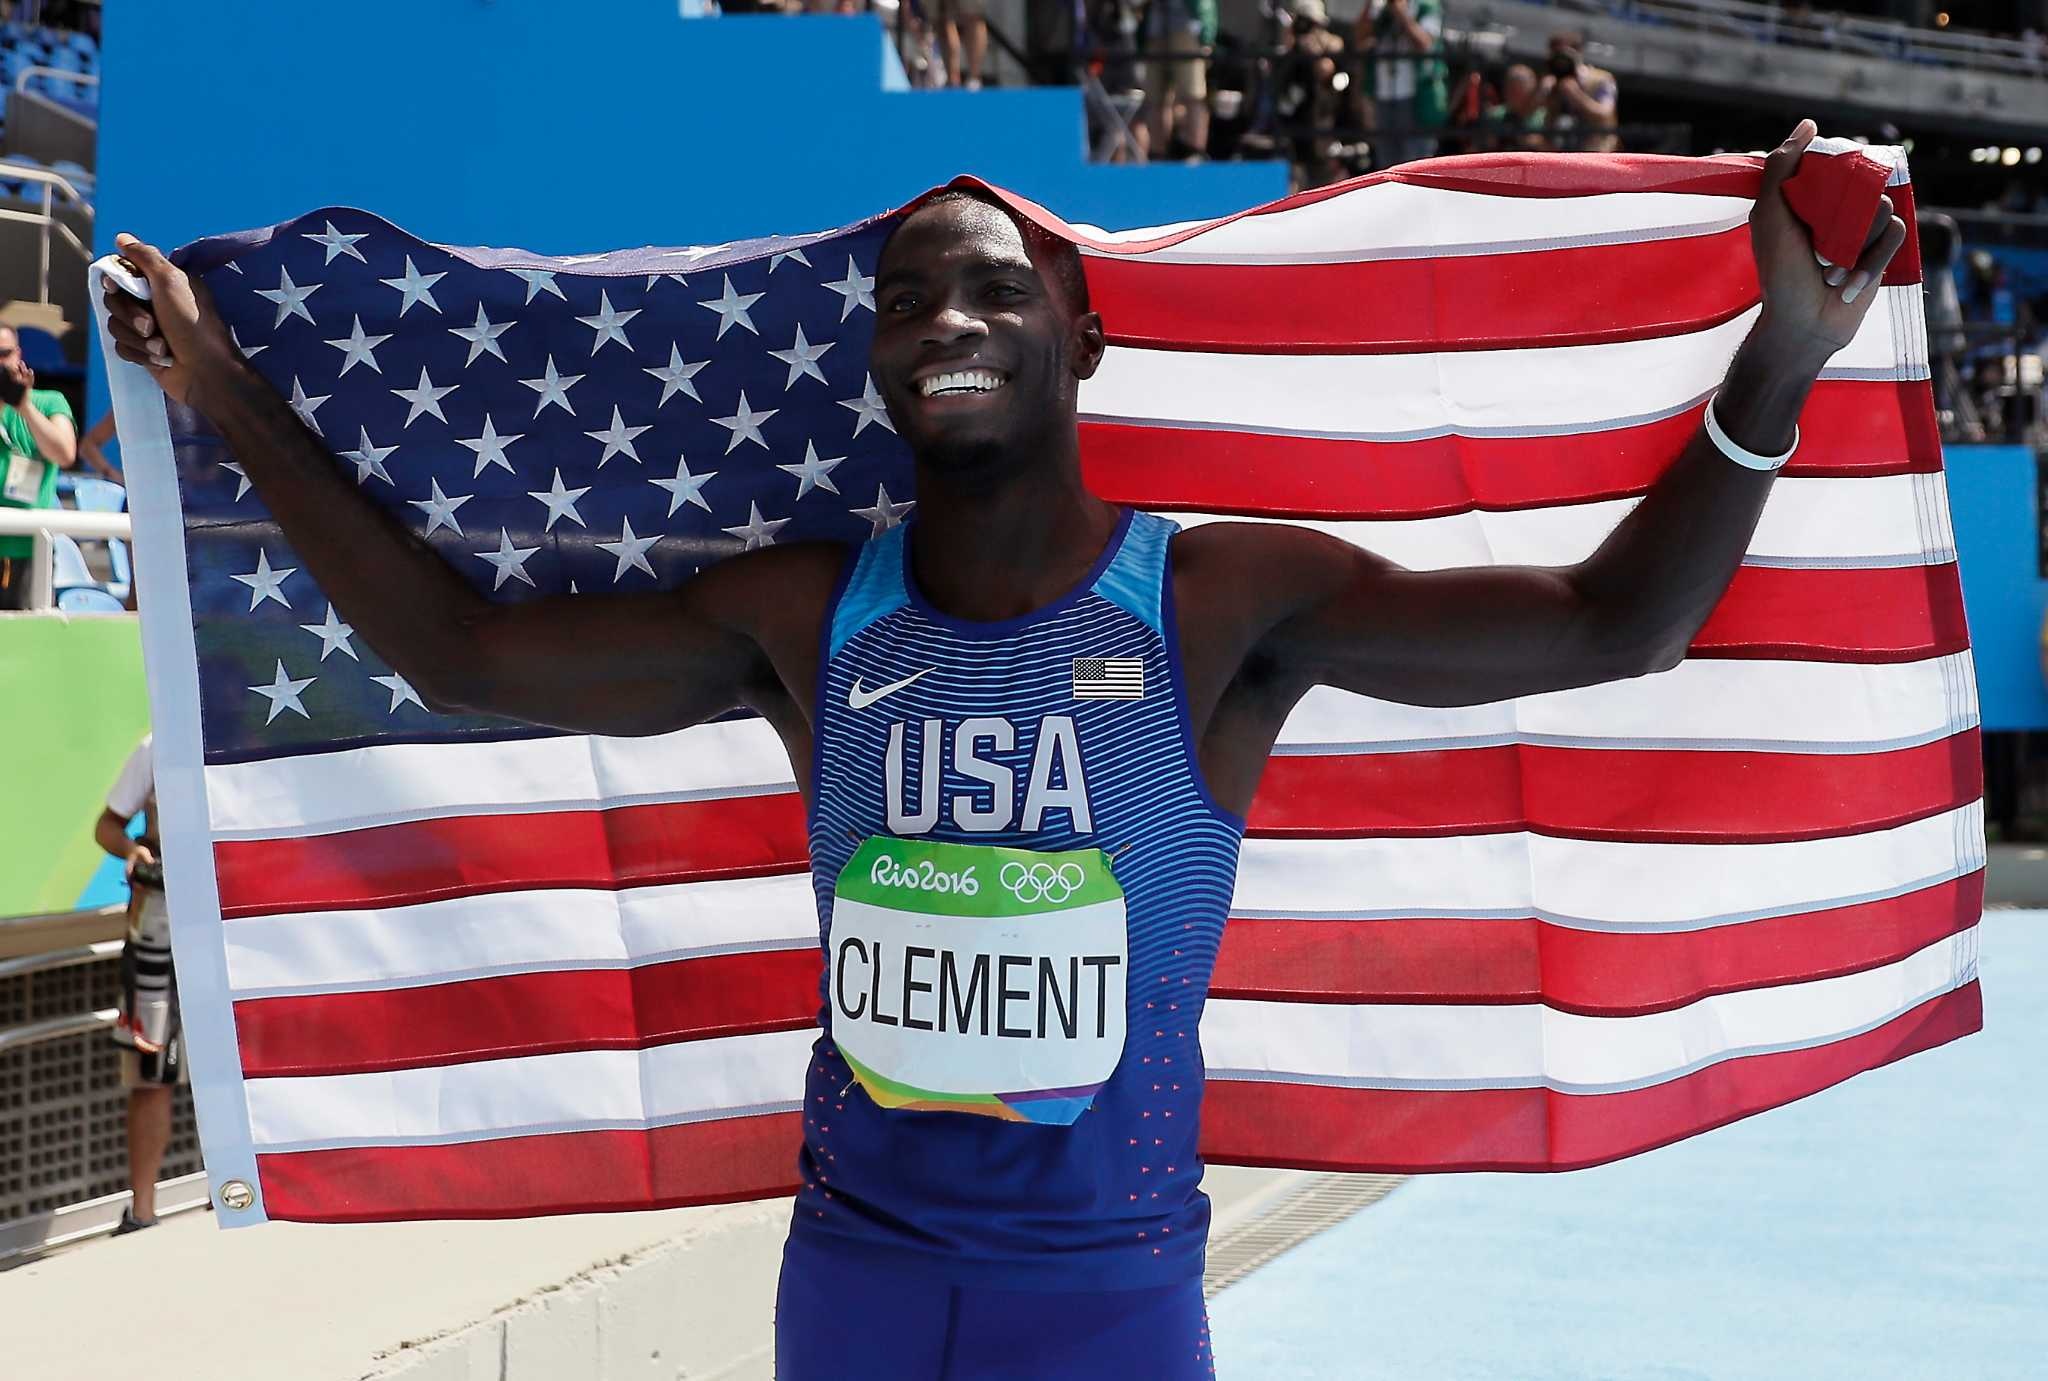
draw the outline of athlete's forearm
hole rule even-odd
[[[1676,664],[1738,571],[1772,487],[1776,471],[1749,469],[1723,453],[1702,426],[1676,460],[1595,553],[1573,571],[1573,581],[1608,626],[1622,630],[1624,639],[1656,650],[1656,665]],[[1810,345],[1786,339],[1761,319],[1735,355],[1713,404],[1714,414],[1731,441],[1757,454],[1778,455],[1792,444],[1797,419],[1827,357]]]
[[[192,403],[221,433],[310,575],[369,644],[424,696],[433,697],[462,659],[461,636],[488,603],[426,544],[383,511],[343,473],[333,454],[267,381],[238,360],[212,368],[194,380]]]

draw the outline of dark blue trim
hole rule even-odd
[[[1162,637],[1167,657],[1171,686],[1190,779],[1205,805],[1223,822],[1232,826],[1241,838],[1249,826],[1246,818],[1222,806],[1213,796],[1201,767],[1186,688],[1180,645],[1180,633],[1173,574],[1172,539],[1182,535],[1177,531],[1169,538],[1161,579]]]
[[[1091,568],[1076,585],[1047,605],[1011,619],[996,621],[967,620],[946,614],[930,604],[917,584],[912,563],[910,535],[907,531],[902,546],[902,568],[903,584],[911,606],[932,623],[964,636],[976,638],[996,638],[1008,636],[1065,610],[1091,591],[1118,554],[1131,527],[1135,509],[1123,508],[1114,531]],[[913,517],[906,526],[918,521]]]
[[[807,785],[805,814],[807,841],[815,829],[822,756],[823,729],[828,707],[827,685],[833,650],[833,638],[837,609],[858,567],[864,547],[855,546],[848,550],[824,611],[818,635],[818,662],[815,679],[811,724],[812,738],[810,774]]]

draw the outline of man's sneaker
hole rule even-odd
[[[124,1209],[121,1220],[111,1235],[118,1236],[155,1227],[158,1222],[154,1219],[144,1223],[133,1215],[132,1209]]]

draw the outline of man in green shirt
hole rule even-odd
[[[77,437],[74,412],[62,392],[34,388],[34,374],[22,357],[17,330],[0,324],[0,508],[54,508],[56,470],[73,466],[77,459]],[[21,608],[25,598],[33,537],[0,535],[0,610]]]

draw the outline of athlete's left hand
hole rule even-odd
[[[1856,264],[1826,266],[1817,256],[1809,231],[1793,212],[1782,191],[1817,132],[1813,120],[1801,120],[1790,136],[1765,159],[1760,187],[1749,221],[1764,308],[1758,330],[1780,342],[1791,352],[1824,358],[1847,345],[1878,295],[1877,287],[1886,266],[1905,240],[1906,228],[1888,196],[1882,198]]]

